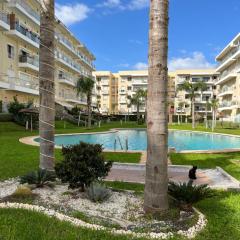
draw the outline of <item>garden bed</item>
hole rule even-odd
[[[143,194],[130,191],[117,191],[112,189],[110,196],[106,201],[94,203],[88,197],[86,193],[73,190],[69,190],[67,185],[58,183],[53,188],[48,187],[32,189],[32,195],[25,198],[18,198],[12,195],[19,186],[18,179],[11,179],[0,183],[0,195],[1,201],[0,208],[21,208],[35,211],[43,213],[71,223],[74,225],[99,230],[107,230],[114,234],[132,235],[136,237],[141,237],[165,239],[177,234],[182,235],[189,238],[193,238],[196,234],[204,228],[206,224],[206,220],[204,216],[196,210],[192,212],[184,212],[175,207],[165,214],[161,216],[153,217],[144,215],[143,206]]]

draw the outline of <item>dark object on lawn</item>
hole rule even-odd
[[[174,198],[179,202],[180,208],[186,211],[191,211],[192,209],[192,204],[204,199],[207,198],[214,196],[213,191],[206,184],[202,185],[193,185],[191,180],[187,183],[179,183],[169,182],[168,191],[170,196]]]
[[[92,182],[100,180],[107,176],[112,166],[112,162],[106,162],[102,153],[102,146],[98,144],[91,144],[80,142],[80,144],[67,146],[62,148],[62,153],[64,157],[64,160],[56,164],[55,170],[58,178],[60,178],[63,183],[69,183],[69,188],[80,188],[83,192],[85,189],[85,187],[89,187]]]
[[[193,166],[189,171],[189,179],[194,180],[198,179],[197,178],[196,176],[197,166]]]
[[[56,179],[56,176],[54,172],[48,171],[44,169],[40,169],[37,171],[29,173],[26,175],[21,177],[20,182],[22,184],[28,183],[28,184],[32,185],[36,185],[37,188],[40,188],[46,186],[52,186],[52,181],[53,183]]]

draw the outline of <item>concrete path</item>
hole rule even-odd
[[[139,183],[145,183],[145,165],[137,164],[114,164],[107,178],[105,179],[112,181],[119,181]],[[235,179],[224,173],[224,171],[217,169],[209,169],[205,170],[197,170],[197,180],[194,181],[195,184],[207,184],[213,188],[222,188],[226,189],[231,188],[236,188],[236,189],[240,187],[239,182]],[[188,172],[191,166],[176,166],[170,165],[168,169],[169,180],[176,182],[188,182]]]

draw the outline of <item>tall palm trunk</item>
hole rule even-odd
[[[91,112],[92,114],[91,107],[92,102],[91,98],[91,94],[87,94],[87,105],[88,119],[88,128],[91,128]]]
[[[137,103],[137,123],[139,123],[140,117],[140,105],[141,104]]]
[[[39,124],[39,132],[41,140],[40,143],[40,169],[54,170],[54,140],[55,118],[55,95],[54,72],[54,53],[55,27],[54,0],[42,0],[43,4],[43,10],[41,15],[40,36],[40,53],[39,80],[40,107]]]
[[[194,130],[195,126],[195,100],[196,99],[192,98],[192,111],[191,109],[192,113],[192,127]]]
[[[169,0],[150,0],[150,20],[149,43],[149,73],[148,96],[147,104],[148,110],[147,128],[148,142],[145,185],[144,198],[144,208],[146,213],[154,213],[168,209],[168,195],[167,193],[168,187],[168,130],[167,125],[168,121],[167,106],[168,108],[167,99],[168,73],[167,63],[168,53],[168,14]]]

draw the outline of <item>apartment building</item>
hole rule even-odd
[[[108,71],[98,71],[93,73],[96,79],[97,89],[97,93],[100,109],[102,113],[109,114],[122,114],[124,115],[128,113],[133,114],[137,112],[136,106],[130,104],[129,96],[132,97],[136,94],[137,90],[140,89],[146,90],[148,83],[148,71],[120,71],[116,73],[112,73]],[[174,74],[169,73],[169,97],[169,105],[172,109],[174,108],[173,104],[174,104],[175,91]],[[140,108],[140,113],[145,113],[145,105],[143,104]]]
[[[0,54],[1,58],[0,71],[0,98],[3,102],[4,110],[8,104],[16,95],[19,101],[24,102],[33,101],[34,105],[38,106],[39,100],[38,80],[39,72],[39,46],[40,42],[39,38],[40,26],[40,4],[38,0],[0,0]],[[56,89],[55,87],[56,98],[56,102],[64,106],[71,107],[75,105],[86,106],[86,101],[85,97],[77,97],[75,86],[77,80],[81,75],[88,76],[92,76],[92,72],[94,68],[93,62],[95,59],[94,55],[87,49],[85,45],[78,40],[60,21],[56,21],[55,37],[56,41],[55,58],[56,69],[55,75]]]
[[[225,121],[240,122],[240,32],[218,55],[215,60],[218,61],[219,65],[216,70],[217,73],[219,73],[219,78],[216,84],[217,84],[219,91],[218,97],[220,102],[219,103],[219,116]]]
[[[177,91],[179,86],[186,81],[189,81],[190,83],[205,82],[208,88],[203,92],[199,91],[196,92],[195,103],[195,111],[200,117],[206,114],[206,108],[208,111],[209,115],[213,112],[210,108],[207,109],[207,102],[207,101],[211,99],[216,98],[217,94],[216,83],[218,80],[218,75],[214,69],[201,69],[203,70],[197,69],[199,70],[177,70],[175,73],[176,94],[175,101],[175,114],[190,116],[191,114],[191,102],[190,97],[188,92],[184,91]]]

